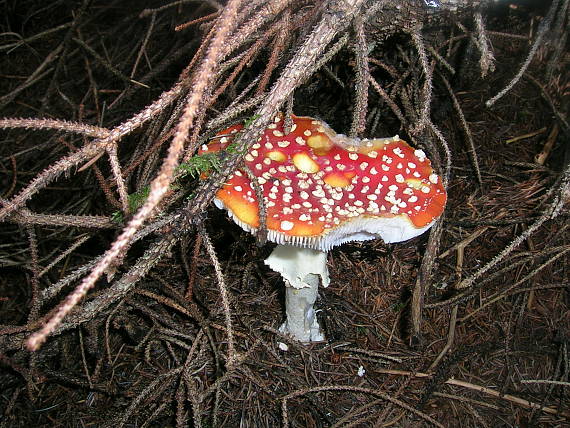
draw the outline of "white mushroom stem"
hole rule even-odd
[[[281,274],[285,282],[286,288],[286,320],[279,330],[302,342],[311,342],[324,340],[313,306],[316,300],[319,282],[325,287],[329,286],[330,281],[326,264],[327,256],[325,252],[306,248],[302,248],[289,245],[278,245],[264,262],[273,270]]]

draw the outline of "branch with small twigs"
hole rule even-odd
[[[222,43],[235,24],[235,18],[240,1],[232,0],[219,18],[218,30],[200,69],[196,72],[198,77],[193,88],[192,94],[188,100],[185,111],[180,120],[167,156],[164,161],[161,170],[151,184],[151,189],[149,195],[144,204],[130,221],[121,234],[99,262],[90,273],[66,300],[39,332],[33,334],[28,341],[28,348],[36,350],[69,312],[85,295],[94,285],[99,278],[130,242],[134,235],[153,212],[168,190],[176,167],[184,146],[184,142],[192,125],[196,110],[206,88],[212,78],[215,67],[218,62]]]
[[[380,391],[368,388],[351,386],[352,385],[330,385],[303,389],[286,395],[282,399],[282,414],[285,428],[289,427],[288,410],[287,402],[293,398],[299,397],[311,393],[326,391],[346,391],[363,393],[379,397],[384,400],[404,409],[437,427],[444,428],[444,426],[426,414],[418,410],[401,400],[394,398],[387,394]]]
[[[551,407],[541,406],[540,404],[509,394],[504,394],[499,391],[486,387],[474,384],[469,382],[452,378],[445,381],[445,384],[457,386],[481,392],[496,398],[505,400],[529,409],[535,409],[549,414],[562,416],[568,418],[570,417],[570,412],[559,410]],[[386,369],[378,368],[377,372],[391,375],[406,376],[410,376],[420,378],[428,378],[432,376],[427,373],[407,371],[403,370]]]

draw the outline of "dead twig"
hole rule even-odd
[[[526,59],[515,76],[507,85],[507,86],[493,97],[486,101],[486,106],[490,107],[494,104],[515,86],[528,68],[538,49],[541,46],[543,38],[548,31],[551,23],[559,4],[559,0],[553,0],[553,1],[547,14],[539,26],[534,43]]]
[[[208,235],[202,225],[199,225],[198,227],[202,241],[211,259],[216,275],[223,307],[226,325],[226,330],[228,345],[227,365],[231,367],[239,359],[239,355],[236,353],[234,341],[234,331],[232,325],[232,321],[230,305],[230,299],[223,273],[214,248]]]
[[[130,243],[132,238],[142,225],[151,215],[168,190],[189,130],[193,123],[195,113],[205,90],[213,77],[213,72],[219,58],[222,43],[235,24],[235,18],[240,0],[231,0],[219,19],[218,29],[201,68],[197,73],[198,77],[179,123],[168,153],[163,162],[161,170],[151,184],[149,194],[144,204],[129,222],[123,231],[93,270],[67,298],[41,330],[31,336],[28,341],[28,348],[35,351],[55,329],[66,315],[85,295],[94,285],[99,278]]]
[[[288,428],[289,426],[287,406],[287,401],[293,398],[316,392],[327,391],[345,391],[365,393],[370,395],[377,396],[418,416],[435,426],[442,428],[444,428],[444,426],[426,414],[418,410],[406,403],[380,391],[372,389],[347,385],[330,385],[303,389],[286,395],[287,396],[282,397],[282,413],[284,421],[284,427]]]
[[[457,386],[472,390],[478,391],[495,398],[505,400],[520,406],[530,409],[535,409],[549,414],[561,416],[568,418],[570,416],[570,412],[560,411],[554,408],[542,406],[534,402],[520,398],[510,394],[504,394],[499,391],[493,389],[468,382],[453,378],[445,381],[445,384]],[[375,370],[380,373],[403,376],[410,376],[420,378],[428,378],[432,376],[426,373],[380,368]]]
[[[363,22],[360,18],[356,18],[354,23],[355,35],[356,72],[356,82],[355,86],[356,98],[351,129],[349,135],[352,137],[361,136],[365,129],[366,123],[366,117],[368,109],[368,85],[371,78],[368,64],[367,51],[367,45]]]
[[[477,181],[481,189],[483,185],[479,164],[478,157],[475,145],[469,126],[463,113],[463,111],[449,83],[445,77],[439,72],[439,76],[447,90],[453,102],[454,107],[459,118],[466,136],[469,147],[469,151],[468,152],[470,156],[476,176]]]

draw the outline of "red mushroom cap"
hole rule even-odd
[[[381,238],[387,243],[407,240],[426,231],[442,213],[446,202],[446,193],[440,179],[434,172],[423,150],[415,150],[398,137],[366,140],[351,139],[341,134],[337,134],[324,122],[308,117],[293,116],[293,125],[290,133],[285,135],[283,118],[279,115],[245,156],[244,163],[253,174],[262,190],[267,214],[268,239],[276,243],[296,245],[325,251],[344,242]],[[244,170],[236,170],[217,193],[215,202],[218,207],[226,209],[237,223],[246,231],[255,232],[259,226],[259,208],[255,190]],[[232,142],[234,134],[242,129],[243,125],[235,125],[218,134],[210,144],[201,147],[200,154],[222,150]]]

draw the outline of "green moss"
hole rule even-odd
[[[179,165],[178,170],[190,175],[194,178],[199,177],[203,173],[209,173],[212,169],[218,171],[219,171],[221,166],[220,153],[205,153],[203,154],[194,156],[186,162]]]
[[[247,128],[258,118],[262,116],[255,114],[257,115],[254,115],[244,121],[244,128]]]
[[[140,208],[144,203],[148,197],[150,190],[150,186],[146,186],[134,193],[128,195],[127,200],[130,212],[134,212]],[[120,211],[115,211],[111,217],[114,222],[118,223],[122,223],[124,220],[123,213]]]
[[[209,174],[212,170],[221,171],[222,161],[223,157],[227,154],[233,154],[240,153],[237,143],[231,143],[224,151],[213,153],[204,153],[199,155],[195,155],[186,162],[180,164],[177,169],[177,172],[181,173],[178,178],[179,179],[189,175],[193,178],[197,178],[202,174]],[[142,206],[148,197],[151,188],[147,186],[142,189],[134,193],[128,195],[129,212],[135,212]],[[113,222],[121,223],[125,220],[122,211],[116,211],[111,216]],[[176,190],[181,187],[177,184],[172,184],[170,190]]]

